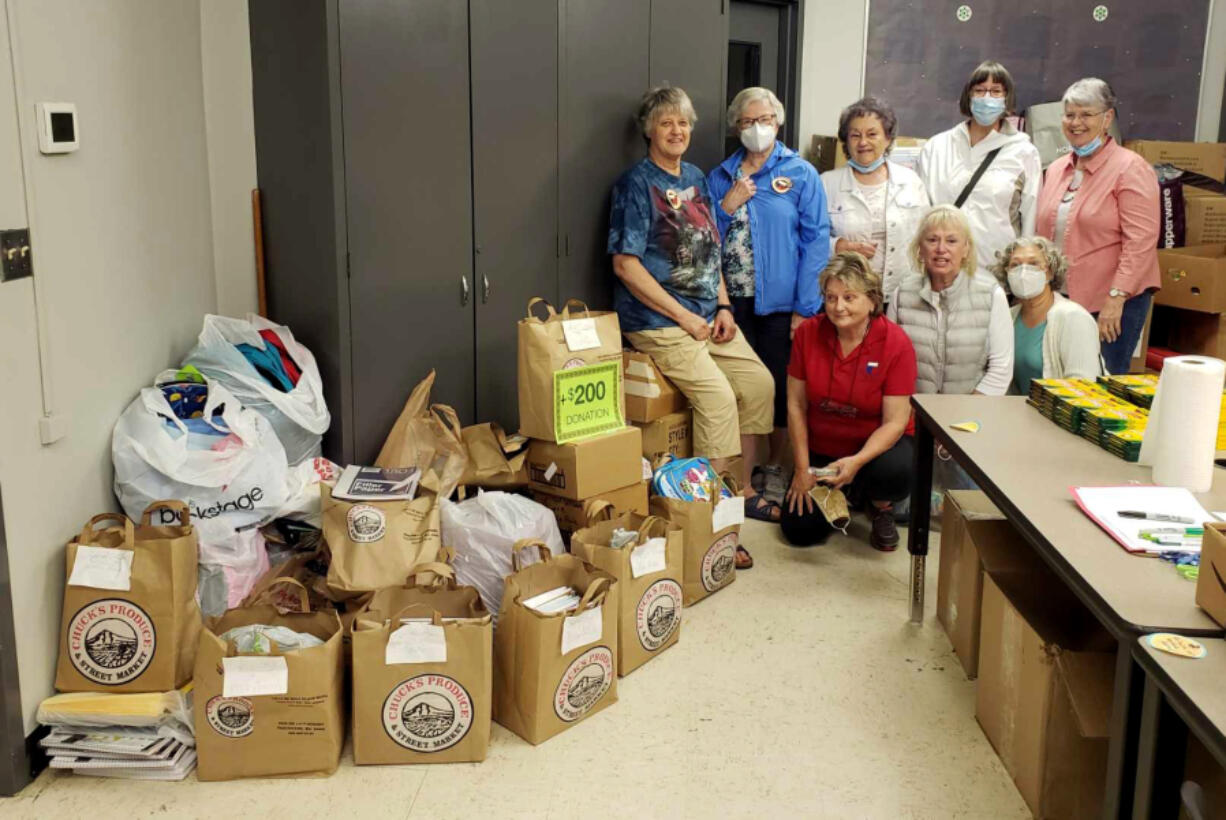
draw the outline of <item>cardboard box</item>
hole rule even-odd
[[[642,433],[642,455],[654,464],[656,458],[664,454],[671,454],[678,458],[687,458],[693,456],[692,437],[692,411],[687,409],[680,412],[672,413],[647,424],[635,423]]]
[[[835,167],[836,158],[841,152],[841,147],[836,136],[813,135],[811,143],[809,154],[806,158],[816,169],[820,173],[830,170]]]
[[[651,422],[672,413],[685,409],[688,405],[686,398],[662,373],[647,354],[625,350],[623,357],[626,420],[633,422]]]
[[[1123,145],[1142,156],[1152,164],[1168,163],[1178,168],[1202,174],[1221,182],[1226,182],[1226,143],[1158,141],[1152,140],[1128,140]]]
[[[1202,544],[1200,568],[1196,585],[1195,602],[1218,624],[1226,624],[1226,524],[1208,523]]]
[[[975,679],[978,673],[983,572],[977,542],[993,541],[1011,552],[1030,550],[1011,524],[981,490],[955,490],[947,492],[942,522],[938,567],[937,615],[968,678]]]
[[[1063,611],[1062,603],[1041,600],[1051,588],[1027,591],[1026,575],[1004,576],[1006,592],[990,574],[984,578],[979,675],[976,697],[976,717],[1036,818],[1096,817],[1100,814],[1106,770],[1115,655],[1107,651],[1077,651],[1069,647],[1082,639],[1063,619],[1071,613],[1074,624],[1081,615]]]
[[[608,491],[628,486],[642,480],[643,470],[641,458],[642,438],[640,430],[632,425],[609,433],[567,444],[533,440],[529,446],[526,460],[530,487],[543,492],[578,500],[593,497]]]
[[[1184,186],[1185,236],[1185,246],[1226,243],[1226,196],[1215,192],[1191,186]]]
[[[580,500],[570,499],[536,490],[529,490],[530,496],[536,501],[551,510],[556,516],[559,528],[565,541],[569,542],[571,534],[587,525],[584,509],[587,499]],[[649,510],[649,481],[639,481],[629,486],[599,494],[593,497],[609,501],[614,507],[615,513],[632,512],[647,516]]]
[[[1158,250],[1158,257],[1161,285],[1154,298],[1155,303],[1190,310],[1211,313],[1226,313],[1226,244],[1209,244],[1179,248]]]

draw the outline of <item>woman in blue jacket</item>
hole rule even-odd
[[[771,455],[761,476],[755,475],[754,482],[763,481],[766,498],[781,505],[787,487],[782,462],[786,460],[787,396],[786,383],[792,336],[800,323],[820,310],[822,300],[817,281],[830,256],[830,225],[825,195],[817,170],[776,138],[785,120],[785,109],[771,90],[753,86],[738,93],[728,108],[727,121],[732,132],[738,134],[743,146],[708,174],[708,182],[722,244],[722,268],[736,323],[771,374],[776,384]]]

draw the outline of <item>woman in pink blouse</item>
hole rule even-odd
[[[1038,200],[1037,233],[1052,240],[1069,260],[1067,295],[1095,315],[1098,323],[1102,355],[1110,374],[1126,373],[1144,326],[1153,293],[1160,285],[1156,250],[1159,232],[1159,189],[1155,171],[1143,157],[1117,144],[1106,132],[1115,116],[1116,99],[1110,86],[1099,78],[1084,78],[1072,84],[1064,94],[1063,133],[1073,149],[1050,165]]]

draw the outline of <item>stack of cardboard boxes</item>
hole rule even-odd
[[[693,456],[691,433],[692,429],[692,414],[685,397],[662,373],[647,354],[627,350],[623,355],[625,378],[626,418],[642,431],[642,454],[653,466],[658,458],[670,454],[679,459]]]
[[[1226,356],[1226,194],[1185,184],[1183,188],[1184,241],[1179,247],[1162,247],[1158,252],[1162,286],[1155,296],[1152,337],[1153,344],[1183,353]],[[1221,183],[1226,180],[1226,143],[1200,143],[1135,140],[1124,144],[1154,164],[1169,164],[1183,170],[1197,173]]]

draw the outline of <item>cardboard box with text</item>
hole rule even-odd
[[[692,410],[686,409],[679,412],[669,414],[650,423],[636,423],[642,432],[642,455],[654,464],[656,459],[665,454],[670,454],[677,458],[687,458],[693,456],[692,439]]]
[[[535,440],[529,445],[527,460],[529,486],[536,490],[573,499],[586,499],[608,491],[632,485],[642,479],[642,436],[639,428],[628,426],[612,432],[566,444]]]

